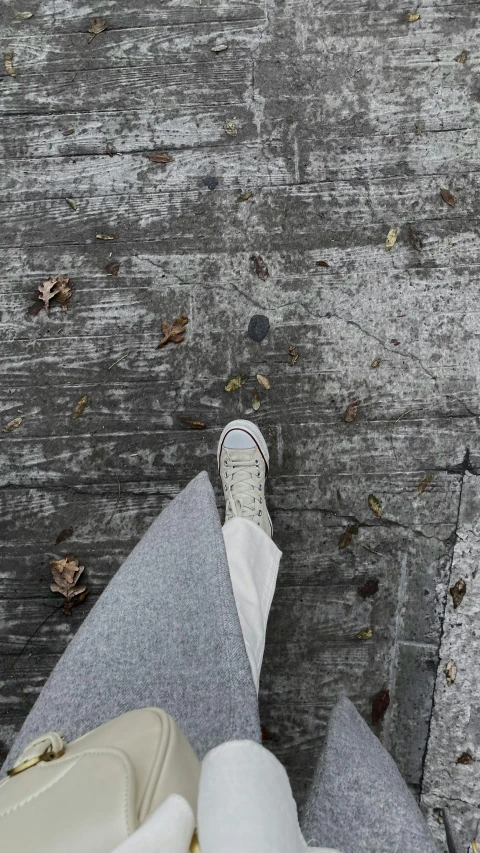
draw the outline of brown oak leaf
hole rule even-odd
[[[381,504],[374,494],[368,494],[368,505],[371,510],[377,517],[382,517],[383,509]]]
[[[467,765],[473,763],[473,756],[468,752],[464,752],[456,759],[456,764],[460,764]]]
[[[166,321],[162,321],[161,328],[164,336],[157,346],[157,349],[164,346],[170,342],[179,343],[183,342],[186,330],[186,326],[188,323],[188,317],[185,315],[176,316],[171,324]]]
[[[70,279],[65,276],[57,276],[57,292],[55,296],[55,301],[61,304],[63,312],[67,312],[68,309],[67,303],[70,298],[72,294],[72,287],[70,283]]]
[[[432,483],[434,479],[434,475],[430,474],[425,477],[419,484],[417,490],[419,495],[422,495],[426,488]]]
[[[254,264],[254,270],[257,276],[263,281],[267,279],[269,275],[268,267],[263,259],[260,255],[252,255],[251,258]]]
[[[409,226],[408,233],[408,237],[411,244],[416,251],[421,251],[423,247],[423,242],[422,235],[413,228],[413,226]]]
[[[4,54],[4,64],[6,72],[12,77],[16,77],[16,72],[13,65],[14,52],[11,48]]]
[[[76,419],[81,416],[87,405],[88,401],[88,394],[84,394],[77,403],[73,411],[72,416],[73,419]]]
[[[356,419],[359,405],[361,401],[357,398],[352,401],[348,406],[344,414],[345,422],[350,423]]]
[[[295,346],[291,345],[289,347],[289,353],[291,361],[293,367],[296,363],[299,357],[299,353],[296,348]]]
[[[351,541],[353,535],[358,535],[358,524],[350,524],[346,529],[339,539],[338,548],[340,549],[344,549],[348,547]]]
[[[67,302],[70,298],[72,294],[72,287],[69,276],[56,276],[45,279],[36,291],[34,295],[36,301],[31,305],[27,312],[35,317],[44,307],[48,313],[50,302],[54,300],[61,304],[64,311],[67,312]]]
[[[105,266],[105,271],[108,275],[113,276],[117,276],[120,268],[120,263],[115,261],[111,262]]]
[[[465,595],[467,587],[465,580],[461,577],[449,590],[451,597],[452,595],[454,609],[456,609],[461,603]]]
[[[180,416],[177,419],[177,420],[192,429],[205,429],[206,425],[204,422],[194,419],[186,417]]]
[[[451,207],[455,207],[456,205],[455,199],[453,195],[449,190],[445,188],[440,188],[440,194],[444,202]]]
[[[97,34],[99,34],[104,31],[108,28],[108,24],[107,20],[96,17],[90,19],[90,26],[88,32],[92,34],[88,41],[89,44]]]
[[[63,559],[51,561],[51,570],[54,582],[50,586],[51,592],[57,592],[64,596],[65,600],[63,611],[66,616],[70,616],[76,596],[81,596],[80,600],[83,601],[88,591],[85,584],[76,585],[79,579],[84,570],[84,566],[79,566],[78,559],[72,554],[67,554]]]
[[[70,528],[64,529],[57,535],[56,542],[55,544],[59,544],[63,541],[69,538],[73,535],[73,527],[68,527]]]
[[[374,596],[378,592],[379,588],[379,580],[376,578],[371,578],[366,581],[363,586],[358,589],[358,593],[362,598],[366,599]]]
[[[161,164],[166,165],[173,162],[173,158],[166,152],[153,151],[148,154],[148,159],[153,162]]]

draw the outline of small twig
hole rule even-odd
[[[363,543],[361,543],[362,547],[368,551],[383,558],[387,558],[387,555],[385,555],[375,550],[369,546]]]
[[[22,694],[27,704],[32,708],[33,704],[28,697],[27,697],[19,680],[15,669],[15,665],[27,647],[30,642],[53,614],[55,613],[63,607],[63,603],[54,608],[47,616],[37,627],[30,637],[29,637],[20,651],[15,657],[14,662],[10,662],[11,667],[14,679]]]
[[[106,523],[106,526],[108,526],[116,513],[120,502],[121,492],[121,487],[120,482],[118,476],[115,471],[116,480],[117,478],[118,488],[118,495],[116,505],[112,513],[112,514]]]
[[[120,358],[110,366],[106,369],[110,370],[121,361],[127,357],[130,353],[131,352],[128,352]]]

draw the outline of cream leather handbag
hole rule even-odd
[[[174,720],[163,709],[149,708],[129,712],[84,735],[67,746],[61,734],[50,733],[30,743],[9,773],[9,777],[0,783],[0,851],[6,853],[109,853],[137,829],[170,794],[179,793],[189,802],[195,814],[200,771],[200,764],[191,746]]]

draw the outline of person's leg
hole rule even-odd
[[[161,706],[176,719],[200,757],[217,744],[235,738],[260,739],[257,697],[232,589],[223,535],[212,489],[207,474],[197,476],[159,516],[114,577],[86,619],[52,673],[22,729],[5,764],[9,766],[31,739],[49,730],[61,731],[71,740],[126,711],[147,706]]]
[[[257,691],[264,650],[267,621],[276,583],[281,553],[272,540],[272,526],[265,500],[265,483],[269,460],[268,449],[261,433],[252,422],[237,419],[226,426],[220,439],[218,451],[218,462],[226,503],[225,523],[223,529],[231,580],[247,652]]]
[[[308,845],[332,848],[348,853],[436,853],[435,844],[418,806],[403,779],[394,761],[347,698],[342,696],[330,715],[325,741],[313,781],[302,812],[300,823],[303,835]]]

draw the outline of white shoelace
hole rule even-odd
[[[261,472],[259,465],[255,460],[243,461],[236,461],[226,458],[223,465],[224,484],[226,495],[226,519],[236,516],[250,519],[258,524],[260,515],[263,510],[263,489]]]

